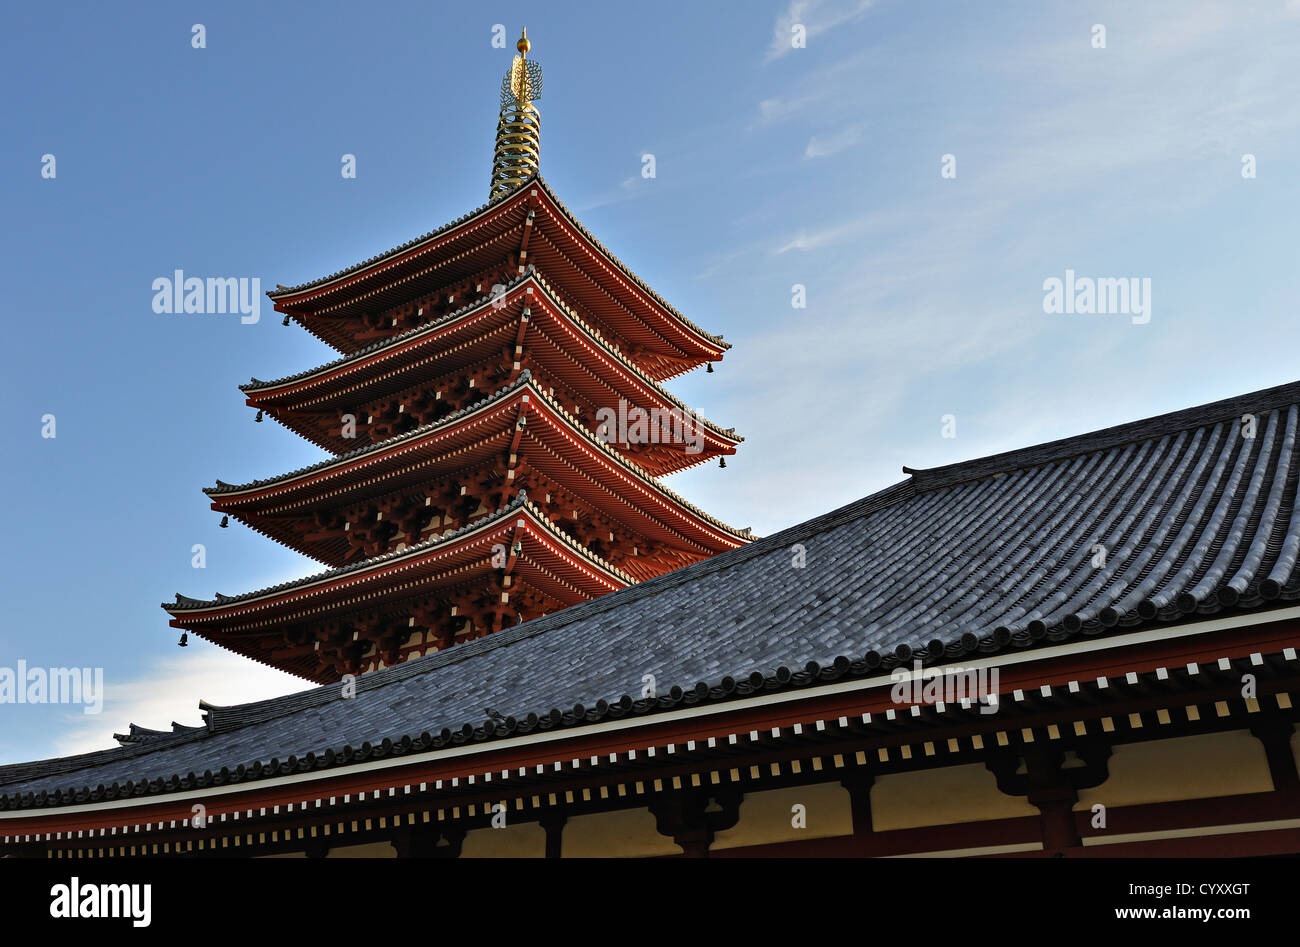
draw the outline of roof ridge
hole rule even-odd
[[[1300,380],[1240,395],[1026,447],[930,468],[903,467],[903,472],[911,475],[919,493],[1023,469],[1035,467],[1129,443],[1135,443],[1187,429],[1239,417],[1243,413],[1262,412],[1300,402]]]

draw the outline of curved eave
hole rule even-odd
[[[356,603],[350,596],[367,593],[376,586],[389,590],[395,577],[421,566],[429,566],[458,553],[478,554],[478,547],[485,547],[488,556],[499,533],[524,526],[534,538],[542,540],[544,550],[589,583],[608,592],[634,584],[632,577],[579,546],[557,529],[524,497],[446,536],[437,537],[400,551],[368,559],[362,562],[236,596],[212,600],[196,600],[177,595],[178,601],[160,606],[172,616],[171,625],[207,637],[205,632],[219,624],[239,626],[241,618],[262,623],[310,611],[315,617],[348,613]]]
[[[547,282],[531,269],[506,289],[503,300],[484,297],[443,318],[324,365],[273,381],[257,382],[239,386],[250,406],[270,410],[284,404],[286,399],[319,389],[312,399],[295,404],[318,403],[343,394],[346,385],[356,388],[355,378],[378,372],[391,360],[413,357],[431,345],[468,331],[483,332],[481,323],[495,314],[517,320],[514,309],[522,303],[541,302],[562,331],[567,332],[570,339],[585,346],[589,355],[598,360],[602,372],[594,372],[616,391],[639,394],[628,402],[695,412],[616,349],[561,300]],[[699,415],[695,415],[721,450],[737,447],[745,438]],[[612,377],[619,380],[618,387],[609,381]],[[287,424],[296,434],[307,435]]]
[[[405,731],[390,730],[361,745],[302,742],[273,758],[263,749],[251,760],[232,752],[209,759],[206,771],[188,773],[171,760],[150,766],[154,745],[123,747],[3,767],[13,775],[0,784],[0,810],[11,819],[7,832],[16,837],[69,830],[63,810],[86,806],[71,817],[73,828],[88,834],[147,829],[151,823],[175,816],[177,803],[223,787],[229,792],[250,784],[295,787],[283,799],[301,799],[302,786],[344,771],[355,775],[366,765],[376,774],[364,791],[392,789],[403,781],[392,776],[396,753],[437,754],[445,750],[461,757],[500,744],[513,747],[514,762],[547,766],[576,755],[562,749],[566,729],[575,737],[588,735],[590,726],[607,724],[624,732],[712,712],[750,709],[754,700],[770,702],[775,695],[803,693],[804,701],[790,700],[791,710],[776,721],[787,728],[817,716],[798,712],[829,689],[856,690],[888,686],[892,668],[907,664],[872,652],[866,660],[853,653],[818,662],[816,673],[798,669],[797,660],[767,672],[745,673],[749,665],[733,668],[730,674],[684,677],[652,699],[588,697],[570,711],[546,710],[546,703],[503,708],[513,714],[501,722],[451,719],[409,725]],[[268,702],[215,709],[244,719],[229,727],[265,724],[272,714],[308,713],[337,699],[335,689],[316,688]],[[1138,659],[1126,663],[1139,678],[1132,692],[1167,698],[1171,693],[1187,694],[1183,703],[1196,704],[1191,676],[1160,680]],[[1045,646],[1034,662],[1055,662],[1055,667],[1024,662],[1034,681],[1055,680],[1062,670],[1090,670],[1068,651],[1076,642]],[[382,680],[399,681],[432,670],[438,655],[383,669],[368,676],[372,687]],[[128,757],[141,759],[141,771],[152,778],[138,782],[122,777],[106,782],[93,769]],[[1294,662],[1294,649],[1268,647],[1258,653],[1267,666]],[[1102,700],[1113,690],[1109,676],[1082,683],[1084,695]],[[934,716],[899,715],[896,726],[933,732]],[[1005,700],[1002,713],[1015,715],[1014,723],[1040,712],[1038,703],[1026,708]],[[124,814],[113,803],[134,799],[149,810]],[[463,776],[491,773],[491,767],[468,764],[458,771]],[[622,749],[638,748],[646,742],[628,738],[619,743]],[[537,748],[520,759],[520,741],[532,742]],[[1172,635],[1187,630],[1180,624],[1160,629]],[[1267,612],[1255,616],[1260,624],[1272,617]],[[184,743],[205,738],[186,735]]]
[[[731,347],[722,337],[707,332],[692,322],[670,305],[597,240],[569,211],[539,176],[536,180],[542,195],[571,231],[588,250],[596,254],[608,265],[619,272],[610,274],[618,278],[621,273],[619,283],[625,288],[641,295],[654,308],[680,333],[683,341],[693,343],[699,350],[701,356],[715,360]]]
[[[606,444],[602,443],[551,397],[530,382],[530,387],[555,420],[554,430],[561,432],[575,443],[583,445],[607,462],[609,468],[621,474],[629,485],[640,489],[647,499],[654,499],[666,511],[685,514],[682,518],[684,523],[711,533],[716,545],[708,547],[710,552],[718,552],[751,542],[754,537],[709,515],[667,487],[643,469]]]
[[[519,290],[533,275],[532,267],[506,284],[503,294],[505,305],[487,295],[467,303],[458,309],[391,337],[373,342],[354,352],[346,354],[321,365],[270,381],[254,380],[239,386],[239,390],[249,396],[260,397],[259,403],[268,406],[276,404],[275,399],[304,390],[339,377],[357,369],[404,352],[435,339],[444,337],[461,328],[475,317],[504,310],[519,299]]]
[[[314,557],[313,551],[288,541],[289,535],[258,520],[265,511],[282,511],[286,506],[316,503],[332,484],[341,482],[347,486],[388,481],[396,485],[373,490],[336,491],[338,505],[357,502],[404,487],[400,477],[415,467],[427,467],[430,461],[445,452],[463,453],[475,438],[506,435],[521,408],[532,416],[540,411],[555,436],[574,450],[600,464],[604,475],[591,478],[610,494],[638,510],[655,509],[650,517],[680,539],[681,548],[712,554],[753,541],[751,535],[714,518],[663,485],[655,477],[595,437],[529,377],[525,376],[474,406],[413,431],[281,477],[239,486],[223,485],[205,490],[215,510],[228,514],[273,539]],[[409,466],[381,470],[396,458],[409,458]],[[637,503],[631,503],[628,494],[641,497]],[[492,424],[506,426],[499,432]]]
[[[520,186],[513,194],[482,206],[447,225],[361,263],[314,281],[267,292],[277,311],[288,313],[329,345],[344,350],[336,333],[320,333],[305,318],[323,309],[333,295],[372,281],[378,286],[367,290],[373,294],[382,284],[376,277],[455,244],[467,235],[521,210],[521,205],[539,204],[570,238],[604,266],[606,292],[617,298],[610,286],[638,304],[632,316],[688,359],[718,360],[730,345],[697,326],[665,301],[611,253],[568,211],[542,179],[536,176]]]
[[[386,271],[408,260],[437,250],[480,225],[490,218],[504,216],[520,204],[527,202],[525,194],[528,184],[524,184],[510,197],[484,204],[447,224],[385,252],[324,277],[294,286],[280,287],[265,294],[274,302],[287,308],[313,311],[323,299],[364,279]]]

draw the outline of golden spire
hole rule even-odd
[[[540,64],[526,58],[531,46],[524,27],[523,33],[516,45],[518,52],[502,82],[500,99],[501,105],[497,130],[490,193],[490,201],[511,192],[539,170],[540,132],[540,115],[532,103],[541,97],[542,75]]]

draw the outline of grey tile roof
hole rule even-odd
[[[675,707],[850,676],[879,674],[916,656],[933,663],[1145,625],[1192,620],[1227,610],[1266,608],[1300,599],[1300,507],[1297,502],[1300,382],[1038,447],[928,471],[836,511],[673,573],[463,645],[361,677],[356,698],[342,701],[337,685],[232,708],[208,708],[208,727],[199,734],[160,735],[123,749],[0,768],[0,807],[29,807],[251,779],[425,748],[558,728],[609,717],[671,713]],[[636,701],[643,674],[655,674],[662,697]],[[504,724],[484,720],[486,706],[511,715]],[[1242,414],[1256,417],[1255,437],[1244,436]],[[1105,547],[1105,564],[1094,566],[1095,545]]]

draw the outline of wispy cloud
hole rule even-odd
[[[760,124],[766,124],[776,123],[790,116],[804,113],[808,107],[821,100],[825,94],[819,92],[796,97],[790,96],[779,96],[761,100],[758,106]]]
[[[1174,19],[1122,6],[1095,14],[1109,26],[1109,49],[1093,50],[1086,28],[1010,45],[991,64],[979,43],[946,51],[954,76],[988,76],[1014,97],[992,110],[954,88],[888,86],[881,77],[916,68],[911,46],[859,50],[837,62],[808,60],[808,69],[760,105],[756,128],[775,141],[792,135],[778,125],[812,125],[802,154],[785,167],[809,198],[791,201],[751,229],[770,236],[766,249],[732,265],[763,290],[752,310],[766,314],[729,356],[734,389],[713,414],[733,419],[749,439],[720,509],[758,510],[756,528],[765,533],[900,479],[899,466],[936,466],[1094,429],[1234,392],[1220,372],[1201,379],[1207,390],[1188,394],[1180,370],[1202,358],[1216,329],[1194,305],[1196,281],[1170,286],[1185,275],[1152,241],[1126,242],[1119,258],[1102,234],[1152,230],[1165,212],[1184,216],[1243,184],[1237,171],[1241,151],[1278,156],[1300,123],[1300,74],[1285,66],[1300,54],[1300,39],[1279,5],[1237,11],[1189,2]],[[1170,301],[1157,322],[1142,330],[1116,322],[1051,320],[1041,312],[1041,280],[1083,256],[1158,276]],[[867,135],[863,115],[888,143],[901,125],[906,131],[940,129],[918,149],[906,142],[898,157],[925,167],[888,165],[898,195],[874,185],[883,162],[865,147],[860,190],[840,176],[831,201],[805,169],[817,158],[854,147]],[[1102,394],[1093,365],[1131,365],[1123,398]],[[764,367],[779,364],[789,376],[809,380],[764,401]],[[958,154],[960,178],[940,181],[940,152]],[[791,311],[786,294],[791,282],[806,286],[808,309]],[[889,104],[867,92],[846,108],[840,89],[888,90]],[[940,437],[940,414],[959,416],[959,439]],[[809,418],[826,417],[829,392],[837,423],[809,424]],[[1169,233],[1171,247],[1189,238]]]
[[[862,75],[870,65],[872,50],[865,49],[839,59],[827,60],[821,57],[810,57],[811,68],[791,81],[790,85],[778,94],[761,99],[757,104],[758,119],[749,126],[750,131],[797,119],[824,122],[842,120],[851,113],[860,115],[868,104],[863,95]],[[846,95],[846,90],[854,90],[854,95]]]
[[[738,249],[728,252],[715,255],[706,268],[696,275],[695,279],[705,279],[713,277],[750,252],[748,249]]]
[[[776,254],[784,254],[793,250],[806,251],[820,249],[843,242],[848,238],[859,234],[863,228],[860,223],[855,222],[809,231],[801,230],[787,242],[772,252]]]
[[[637,175],[625,177],[617,187],[605,191],[585,201],[580,202],[574,210],[580,213],[605,206],[635,199],[649,193],[655,183],[654,179],[647,179]]]
[[[772,41],[764,60],[769,62],[787,55],[795,49],[792,41],[797,27],[803,27],[804,42],[809,42],[827,31],[860,18],[874,5],[874,0],[849,0],[845,3],[832,0],[792,0],[786,10],[778,16],[774,25]]]
[[[866,129],[865,123],[846,127],[836,132],[827,135],[811,137],[805,149],[804,159],[814,159],[833,155],[861,141]]]
[[[813,229],[800,229],[792,236],[786,238],[784,243],[771,251],[775,256],[794,251],[805,251],[820,250],[852,242],[874,230],[879,231],[885,224],[884,215],[873,214],[854,218]]]

